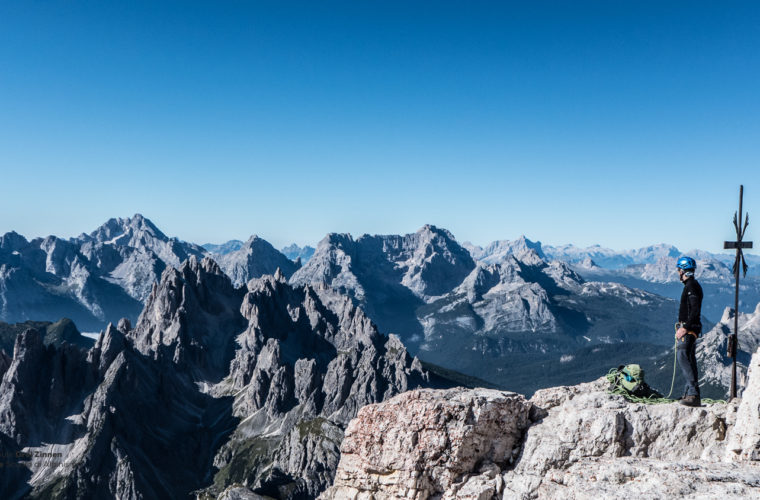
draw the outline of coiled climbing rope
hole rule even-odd
[[[608,393],[621,395],[629,401],[637,403],[648,404],[660,404],[677,402],[678,400],[670,398],[674,389],[677,361],[677,352],[678,338],[674,335],[674,351],[673,371],[670,389],[667,396],[662,397],[658,392],[648,397],[635,396],[629,392],[621,385],[617,382],[618,372],[618,368],[611,368],[606,377],[611,385]],[[707,398],[701,398],[702,404],[725,404],[726,400],[719,400]],[[675,328],[677,334],[677,324]]]

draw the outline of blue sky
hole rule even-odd
[[[110,217],[143,213],[169,234],[198,243],[242,239],[255,232],[278,246],[292,242],[316,244],[327,232],[407,233],[429,222],[450,229],[458,239],[480,243],[523,235],[548,243],[598,244],[620,249],[662,242],[717,251],[730,236],[740,182],[745,184],[745,208],[760,219],[760,7],[757,2],[364,2],[100,2],[0,1],[0,233],[13,229],[29,237],[51,234],[70,236],[93,229]]]

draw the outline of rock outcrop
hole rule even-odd
[[[758,348],[751,360],[748,372],[748,382],[744,390],[736,419],[736,423],[730,435],[725,455],[725,459],[729,461],[744,462],[748,461],[760,464],[760,348]]]
[[[477,468],[495,470],[506,466],[513,460],[517,445],[529,420],[529,405],[522,396],[512,393],[481,389],[470,391],[459,388],[447,391],[421,390],[407,392],[382,404],[366,406],[349,425],[341,447],[341,461],[334,485],[322,498],[360,498],[370,493],[377,499],[408,498],[424,498],[441,495],[453,498],[460,492],[462,476]]]
[[[603,498],[631,495],[640,498],[760,498],[760,349],[750,367],[749,381],[742,400],[693,408],[675,404],[639,405],[607,392],[605,378],[591,383],[540,390],[529,401],[516,394],[490,391],[485,398],[482,390],[412,391],[380,404],[364,407],[347,428],[335,482],[321,497],[326,499],[389,498],[466,498],[470,499]],[[451,428],[464,429],[466,434],[488,436],[485,441],[451,439]],[[484,408],[497,418],[482,418]]]
[[[15,324],[11,324],[0,322],[0,350],[12,355],[15,342],[18,335],[29,329],[37,330],[43,338],[43,342],[47,345],[53,344],[60,345],[67,343],[86,348],[92,347],[94,339],[82,335],[78,330],[74,322],[67,318],[63,318],[55,322],[43,321],[27,321]],[[0,367],[2,363],[0,360]]]
[[[234,335],[245,327],[245,321],[239,310],[244,291],[235,289],[229,279],[212,259],[191,257],[176,269],[170,267],[163,273],[160,283],[155,285],[135,326],[128,334],[136,350],[155,359],[166,358],[183,370],[194,374],[197,379],[207,381],[217,381],[225,375],[234,351]]]

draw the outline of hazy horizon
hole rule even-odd
[[[565,245],[570,245],[581,248],[587,248],[597,246],[619,252],[639,249],[662,244],[675,246],[679,250],[685,252],[696,250],[708,251],[712,253],[732,253],[734,250],[723,250],[722,248],[717,251],[704,248],[692,247],[683,247],[667,241],[653,242],[640,246],[627,248],[607,246],[596,243],[585,245],[580,245],[573,242],[564,242],[554,243],[544,239],[532,237],[526,234],[519,234],[512,236],[500,237],[484,242],[475,242],[461,238],[446,226],[429,222],[422,224],[414,230],[383,233],[329,231],[316,241],[304,241],[300,242],[296,239],[279,241],[269,238],[265,235],[254,231],[246,236],[228,238],[221,241],[211,241],[189,240],[174,234],[171,230],[164,227],[148,215],[139,212],[128,216],[111,217],[127,219],[139,214],[150,221],[169,238],[175,237],[182,241],[202,245],[210,244],[219,245],[235,240],[244,242],[253,235],[263,238],[279,250],[294,243],[300,247],[309,246],[315,247],[329,233],[347,233],[356,238],[366,234],[375,235],[401,235],[414,233],[427,224],[450,231],[460,244],[467,243],[483,247],[498,240],[514,240],[524,237],[533,242],[538,242],[542,244],[557,247]],[[60,234],[30,235],[14,229],[0,230],[0,236],[11,231],[15,231],[29,240],[36,238],[43,238],[49,236],[55,236],[61,238],[75,238],[83,233],[88,234],[111,218],[110,217],[95,227],[69,234]],[[744,254],[755,254],[754,249],[750,249]]]

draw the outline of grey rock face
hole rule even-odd
[[[118,354],[110,364],[95,391],[88,396],[77,419],[84,428],[81,438],[69,443],[65,462],[32,483],[35,493],[41,496],[51,495],[59,498],[92,497],[143,498],[185,497],[208,478],[212,450],[228,433],[234,421],[229,414],[229,405],[199,393],[190,379],[170,365],[158,363],[126,348]]]
[[[111,219],[91,233],[67,240],[51,236],[28,241],[13,231],[0,237],[0,321],[15,322],[30,320],[54,320],[64,316],[72,318],[84,331],[96,331],[124,316],[134,321],[166,269],[178,269],[181,263],[193,257],[199,260],[209,254],[209,250],[194,244],[168,237],[149,220],[138,213],[130,218]],[[229,274],[236,286],[241,286],[251,279],[266,274],[273,274],[279,267],[288,278],[299,266],[261,239],[254,236],[246,242],[213,249],[223,253],[216,256],[223,270]]]
[[[445,382],[432,380],[408,354],[398,338],[381,336],[370,320],[345,297],[329,289],[289,285],[281,273],[248,282],[248,292],[242,301],[241,312],[248,320],[248,327],[237,338],[239,348],[230,366],[227,391],[234,394],[233,413],[243,419],[231,439],[216,456],[215,463],[219,469],[214,490],[236,481],[255,491],[282,497],[284,488],[314,497],[331,481],[338,460],[343,428],[362,406],[382,400],[411,388]],[[258,464],[243,474],[233,472],[237,464],[246,461]],[[257,459],[254,450],[263,448],[268,450],[268,459]],[[223,383],[216,390],[224,390]]]
[[[139,214],[135,214],[132,218],[122,219],[111,219],[88,235],[82,234],[76,240],[81,246],[82,253],[104,273],[110,281],[120,286],[131,296],[141,302],[145,301],[153,285],[166,267],[177,267],[191,256],[202,258],[206,252],[202,247],[167,237],[151,221]]]
[[[18,489],[34,497],[71,498],[139,498],[184,497],[208,480],[213,453],[234,426],[229,398],[215,399],[200,392],[189,371],[180,371],[177,366],[164,359],[158,360],[140,354],[129,342],[126,322],[121,322],[121,329],[109,325],[89,353],[69,344],[45,346],[36,332],[31,329],[18,337],[12,364],[3,377],[0,395],[0,436],[12,439],[17,449],[31,456],[61,457],[48,460],[30,460],[22,470],[29,473]]]
[[[95,373],[85,364],[86,352],[71,344],[45,346],[40,332],[30,329],[18,336],[15,342],[13,359],[3,375],[0,385],[0,433],[14,441],[17,446],[37,446],[45,442],[54,442],[71,439],[76,435],[76,427],[65,419],[81,404],[87,391],[95,383]]]
[[[159,284],[154,286],[134,329],[129,332],[130,341],[138,351],[155,359],[166,359],[186,370],[192,372],[201,380],[219,380],[226,371],[234,349],[233,334],[243,329],[245,322],[238,310],[243,291],[235,289],[228,278],[211,258],[198,259],[192,256],[177,269],[169,268],[165,271]]]
[[[735,462],[749,462],[760,465],[760,348],[758,348],[752,356],[748,372],[748,379],[738,411],[735,425],[729,434],[725,460]]]
[[[319,498],[330,499],[371,497],[379,499],[404,498],[453,497],[452,492],[456,492],[463,475],[484,464],[490,464],[498,471],[496,464],[507,465],[512,459],[523,431],[527,427],[530,406],[522,396],[512,393],[480,389],[469,391],[460,388],[447,391],[420,390],[407,392],[378,405],[365,406],[347,428],[341,448],[341,459],[333,486]]]
[[[109,325],[88,352],[68,343],[46,346],[40,334],[30,329],[16,338],[14,356],[4,370],[0,392],[0,447],[10,453],[48,453],[61,460],[35,461],[0,476],[0,483],[10,491],[40,497],[186,498],[192,494],[246,498],[264,495],[285,498],[314,497],[330,483],[339,459],[339,445],[346,424],[364,404],[377,402],[411,388],[449,383],[426,374],[397,338],[380,335],[370,320],[346,298],[328,289],[290,286],[281,272],[250,281],[245,289],[236,289],[213,260],[192,257],[175,269],[167,268],[154,288],[135,327],[126,319]]]
[[[104,279],[79,249],[78,244],[51,236],[28,241],[15,233],[9,233],[0,239],[0,320],[11,323],[32,320],[56,320],[62,317],[69,317],[82,327],[88,328],[104,322],[105,317],[117,311],[133,314],[140,305],[124,292]]]
[[[37,330],[40,334],[45,345],[60,345],[67,343],[86,348],[91,347],[94,343],[93,339],[81,335],[76,326],[69,318],[63,318],[54,323],[47,321],[28,321],[21,323],[11,324],[0,322],[0,348],[1,350],[12,355],[17,337],[26,330],[31,329]]]
[[[295,284],[326,285],[352,298],[383,331],[397,333],[410,350],[426,361],[465,373],[505,387],[529,393],[557,380],[516,379],[524,364],[557,362],[561,357],[574,358],[579,350],[590,361],[599,363],[599,373],[609,369],[607,357],[589,355],[584,351],[595,345],[611,345],[631,340],[652,346],[667,344],[668,339],[662,335],[662,324],[670,324],[676,305],[671,301],[618,284],[587,282],[564,262],[542,260],[541,245],[523,238],[515,242],[497,242],[487,250],[496,263],[475,262],[447,231],[426,226],[412,236],[363,236],[355,241],[350,235],[328,235],[320,244],[311,260],[290,279]],[[580,381],[588,377],[586,365],[562,380]],[[477,257],[484,258],[484,250],[471,249]]]
[[[312,259],[294,275],[292,280],[294,284],[323,283],[338,289],[344,289],[351,295],[361,299],[364,287],[378,288],[383,286],[383,281],[392,280],[387,285],[401,285],[418,297],[422,298],[440,295],[459,284],[474,267],[474,262],[468,252],[454,241],[453,235],[444,229],[440,229],[427,224],[416,233],[403,236],[373,236],[365,235],[355,241],[350,235],[328,235],[319,245]],[[370,272],[370,266],[374,267],[375,277]]]
[[[290,277],[298,267],[293,261],[278,251],[271,244],[253,234],[239,249],[219,256],[218,261],[220,267],[232,280],[234,285],[238,287],[243,285],[253,278],[258,278],[266,274],[274,274],[278,268],[286,277]]]
[[[192,255],[199,257],[205,254],[205,249],[166,236],[147,219],[138,214],[129,219],[112,219],[90,234],[83,234],[74,239],[64,240],[53,236],[28,241],[13,232],[0,238],[0,320],[11,322],[30,320],[54,320],[64,316],[72,318],[80,327],[89,330],[99,330],[110,320],[122,317],[136,318],[153,285],[167,267],[175,267]]]

